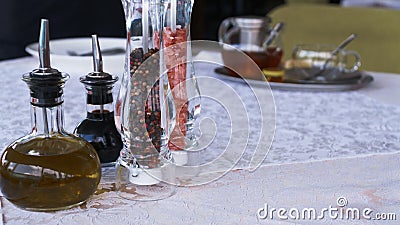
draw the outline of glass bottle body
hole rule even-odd
[[[87,118],[82,121],[78,126],[75,131],[78,136],[86,140],[95,148],[98,155],[100,159],[102,166],[113,166],[119,155],[122,145],[121,137],[118,131],[115,126],[114,115],[114,111],[101,113],[98,111],[87,112]]]
[[[87,81],[84,76],[82,79],[85,84],[87,91],[87,116],[75,129],[74,133],[88,141],[95,149],[100,159],[100,161],[103,167],[114,166],[117,159],[122,148],[122,143],[121,136],[116,127],[114,117],[112,89],[112,86],[116,80],[109,80],[105,83],[104,80]],[[105,84],[94,86],[95,84],[101,82]]]
[[[95,192],[101,176],[100,163],[97,154],[93,148],[89,143],[82,139],[67,133],[63,130],[63,117],[62,104],[52,107],[39,107],[33,105],[31,109],[33,126],[32,127],[32,133],[25,137],[18,139],[7,147],[3,153],[1,160],[1,180],[0,185],[2,192],[7,199],[17,206],[24,209],[36,211],[50,211],[71,208],[84,202]]]

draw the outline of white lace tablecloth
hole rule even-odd
[[[325,169],[323,162],[336,162],[331,170],[337,170],[339,174],[346,174],[339,168],[343,164],[349,166],[348,162],[361,161],[354,169],[347,171],[355,176],[371,162],[376,155],[383,155],[385,160],[394,160],[390,167],[398,170],[394,179],[399,178],[399,156],[395,153],[400,150],[400,78],[389,74],[371,73],[376,79],[371,85],[360,90],[347,92],[317,93],[278,91],[272,91],[276,107],[276,129],[272,146],[260,169],[253,173],[243,171],[230,173],[221,179],[205,186],[186,188],[179,188],[177,194],[171,198],[159,202],[135,203],[120,199],[112,192],[95,196],[84,207],[56,213],[35,213],[22,211],[15,208],[3,198],[3,222],[10,224],[106,224],[112,221],[119,221],[115,224],[201,224],[208,223],[225,224],[236,223],[245,224],[262,222],[269,225],[269,221],[259,221],[255,215],[257,209],[254,202],[250,204],[247,198],[254,199],[259,193],[262,197],[256,201],[262,208],[267,194],[283,207],[301,205],[301,198],[295,195],[303,192],[311,196],[312,192],[305,188],[317,183],[304,180],[310,178],[301,178],[298,185],[305,184],[303,188],[294,191],[297,182],[293,180],[286,183],[282,180],[273,183],[269,174],[273,176],[295,176],[297,170],[299,176],[315,174],[316,179],[328,185],[331,179],[320,172]],[[0,145],[2,150],[12,141],[26,134],[30,127],[29,92],[27,87],[21,79],[21,75],[37,67],[38,63],[34,58],[28,57],[0,62]],[[85,91],[78,77],[84,74],[72,74],[65,87],[65,96],[64,111],[67,130],[71,132],[74,128],[85,116]],[[208,99],[203,99],[201,118],[214,118],[219,128],[230,127],[223,107]],[[221,153],[229,140],[229,134],[222,129],[216,132],[215,138],[205,150],[201,160],[208,161]],[[246,148],[236,167],[247,168],[258,142],[258,133],[251,133],[260,125],[250,119],[251,130]],[[225,82],[245,98],[253,98],[244,84],[233,82]],[[217,77],[212,66],[197,65],[197,76]],[[290,201],[277,200],[273,191],[293,197]],[[202,91],[214,86],[199,78]],[[324,195],[323,199],[328,199],[321,185],[315,193],[315,196]],[[249,100],[245,105],[250,111],[258,107]],[[373,187],[386,187],[390,184],[381,184],[383,177]],[[358,182],[352,190],[357,191],[364,186]],[[393,204],[400,205],[398,193]],[[279,192],[278,187],[283,185],[286,190]],[[331,197],[342,189],[335,188]],[[347,191],[350,197],[356,198],[353,193]],[[233,193],[244,196],[235,196],[227,193]],[[217,199],[226,199],[216,204]],[[356,176],[354,182],[361,180]],[[207,90],[212,93],[219,90]],[[270,224],[279,224],[277,220]],[[364,155],[369,157],[363,161]],[[265,151],[270,147],[266,144]],[[400,186],[397,179],[396,187]],[[268,184],[272,190],[267,190]],[[210,200],[211,195],[216,197]],[[336,173],[335,177],[340,178]]]

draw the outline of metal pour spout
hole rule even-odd
[[[39,44],[38,49],[40,64],[40,68],[42,69],[51,68],[50,61],[50,56],[49,37],[49,24],[47,19],[43,19],[42,18],[41,23],[39,38]]]
[[[92,44],[93,60],[94,72],[98,73],[102,73],[103,71],[103,64],[101,52],[99,44],[98,37],[95,33],[93,36],[92,34]]]
[[[87,104],[94,105],[99,105],[100,114],[104,112],[104,105],[114,102],[113,101],[111,90],[114,84],[118,79],[118,77],[114,77],[110,74],[103,71],[103,64],[102,55],[99,43],[98,37],[95,33],[92,36],[92,49],[93,67],[93,72],[91,72],[85,76],[80,77],[80,82],[84,84],[87,90]]]

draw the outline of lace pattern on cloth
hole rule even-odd
[[[273,143],[268,155],[261,165],[280,164],[311,161],[395,152],[400,150],[400,107],[385,104],[365,96],[357,91],[330,93],[317,93],[273,91],[276,108],[276,129]],[[119,198],[113,190],[112,177],[112,171],[105,171],[102,186],[98,193],[82,206],[69,210],[52,213],[36,213],[19,210],[6,200],[1,197],[3,220],[9,224],[52,224],[56,223],[81,224],[106,224],[119,213],[124,212],[130,215],[125,217],[118,216],[118,222],[126,224],[144,219],[150,224],[161,222],[155,220],[153,213],[157,212],[157,218],[172,216],[167,214],[161,215],[162,210],[151,211],[158,203],[153,201],[144,205]],[[0,101],[2,105],[0,109],[0,146],[2,150],[14,140],[26,134],[30,127],[29,94],[28,88],[21,80],[22,74],[28,72],[33,68],[37,67],[36,62],[32,57],[0,62]],[[221,154],[230,138],[231,133],[222,128],[228,129],[230,121],[223,109],[218,103],[203,97],[201,116],[198,121],[208,118],[213,119],[221,129],[216,132],[216,136],[207,148],[206,154],[202,154],[200,158],[201,162],[207,162]],[[64,107],[66,128],[70,133],[75,127],[86,115],[84,86],[79,82],[79,75],[72,75],[64,89]],[[257,118],[249,118],[250,128],[247,146],[235,168],[247,168],[252,157],[259,138]],[[181,216],[191,207],[179,199],[179,192],[186,193],[192,192],[197,187],[186,189],[179,189],[178,194],[164,201],[172,207],[178,209]],[[250,99],[254,98],[246,85],[227,81],[227,83],[245,99]],[[199,67],[197,76],[211,75],[214,68]],[[245,104],[249,112],[258,110],[258,102],[249,100]],[[235,138],[246,141],[247,136],[240,136],[241,132],[237,130]],[[200,89],[212,87],[212,84],[200,83]],[[190,218],[182,219],[182,223],[191,222]],[[232,163],[230,157],[226,157],[227,163]],[[213,185],[224,185],[217,181]],[[115,94],[118,90],[118,86],[114,88]],[[218,88],[210,91],[218,92]]]

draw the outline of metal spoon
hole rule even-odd
[[[332,60],[334,56],[336,56],[339,52],[341,50],[346,46],[353,40],[356,38],[356,34],[351,34],[348,38],[341,43],[338,47],[331,52],[330,56],[325,62],[321,68],[321,70],[325,70],[326,67],[329,62],[330,61]]]
[[[352,41],[357,37],[356,34],[352,34],[344,40],[340,45],[331,52],[329,57],[320,68],[319,72],[318,72],[312,76],[306,78],[305,80],[309,80],[319,76],[326,70],[326,67],[331,60],[343,49]]]
[[[284,23],[282,22],[280,22],[276,24],[272,30],[269,37],[265,40],[263,45],[264,47],[268,47],[272,42],[278,35],[278,34],[282,29],[284,27]]]

